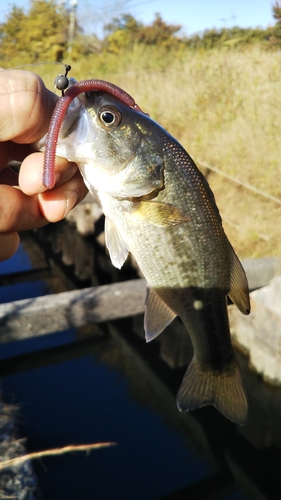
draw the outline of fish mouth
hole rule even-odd
[[[84,106],[80,105],[80,108],[71,113],[67,113],[62,125],[58,140],[57,149],[57,155],[66,157],[70,161],[78,162],[80,158],[78,153],[83,145],[88,143],[90,139],[90,136],[94,134],[93,124],[91,122],[88,118],[88,114]],[[86,160],[82,154],[81,161]]]

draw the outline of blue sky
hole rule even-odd
[[[135,6],[132,10],[137,18],[145,23],[149,23],[153,20],[155,12],[159,12],[165,20],[170,23],[182,25],[187,35],[213,27],[220,28],[225,26],[230,27],[236,25],[243,27],[254,27],[258,26],[265,27],[274,23],[272,12],[272,5],[276,2],[273,0],[151,0],[147,1],[135,0]]]
[[[107,15],[103,12],[103,19],[107,22],[111,21],[109,17],[120,14],[118,7],[122,5],[123,12],[129,12],[138,20],[148,24],[153,21],[155,13],[159,12],[165,21],[172,24],[182,24],[184,31],[187,35],[210,28],[230,27],[236,25],[243,27],[254,27],[259,26],[264,27],[274,24],[274,20],[272,14],[272,6],[276,0],[126,0],[78,0],[78,12],[83,18],[83,12],[87,11],[87,25],[93,20],[94,25],[100,17],[99,12],[107,10]],[[3,21],[12,4],[23,7],[28,5],[27,0],[12,0],[8,3],[7,0],[0,0],[0,22],[4,22]],[[72,0],[67,0],[68,4]]]

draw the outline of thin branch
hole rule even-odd
[[[41,458],[47,456],[59,455],[71,452],[82,451],[89,451],[93,449],[97,449],[106,447],[115,446],[117,445],[117,443],[111,442],[107,442],[103,443],[99,443],[80,445],[69,445],[61,448],[57,448],[43,451],[30,453],[25,455],[13,458],[0,463],[0,470],[13,466],[17,466],[23,463],[28,460],[31,460]]]

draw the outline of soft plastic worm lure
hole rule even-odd
[[[142,111],[129,94],[117,86],[106,81],[94,79],[82,81],[75,83],[64,92],[68,85],[67,74],[71,67],[67,66],[65,75],[59,75],[55,82],[58,89],[62,90],[62,94],[57,103],[52,116],[45,142],[45,146],[43,170],[43,176],[42,181],[44,186],[49,189],[53,188],[55,184],[55,172],[54,174],[56,152],[58,139],[61,126],[69,105],[76,97],[82,93],[97,92],[106,92],[112,95],[130,107],[142,113]],[[63,82],[58,80],[60,77]]]

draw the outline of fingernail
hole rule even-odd
[[[79,193],[78,192],[74,190],[75,191],[65,191],[65,201],[66,205],[65,206],[65,210],[64,217],[68,214],[75,205],[77,202],[79,195]]]
[[[58,172],[56,172],[55,175],[55,187],[58,182],[61,176],[62,175]],[[48,188],[42,184],[42,186],[39,192],[40,194],[49,190],[49,188]]]

